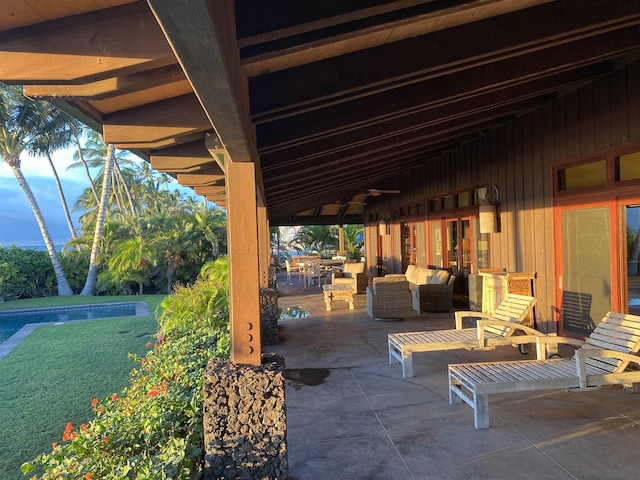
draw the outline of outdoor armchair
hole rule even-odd
[[[332,278],[332,284],[350,285],[356,293],[365,293],[367,285],[367,275],[365,271],[365,264],[361,262],[353,263],[345,263],[342,272],[338,271],[334,272]]]

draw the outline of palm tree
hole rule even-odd
[[[350,224],[343,227],[344,237],[344,246],[350,258],[359,258],[364,244],[364,229],[362,224]]]
[[[124,196],[128,200],[128,211],[135,215],[136,211],[130,189],[122,172],[121,167],[129,167],[132,163],[128,156],[127,152],[117,150],[115,153],[115,162],[110,181],[112,186],[109,192],[109,196],[108,201],[110,205],[115,204],[121,212],[126,211]],[[100,169],[96,175],[104,180],[104,163],[107,156],[107,146],[104,142],[101,135],[94,131],[89,131],[85,142],[83,148],[73,157],[78,159],[78,162],[71,164],[68,168],[90,167]],[[91,182],[94,204],[87,198],[84,203],[85,208],[91,205],[91,209],[96,209],[98,205],[98,195],[100,188],[99,184],[96,187],[96,181]]]
[[[299,251],[302,251],[307,254],[320,254],[325,253],[329,250],[335,250],[338,245],[337,228],[334,226],[306,226],[299,229],[296,233],[290,244],[291,247]]]
[[[98,266],[102,236],[107,209],[108,207],[107,202],[109,194],[111,178],[115,162],[115,145],[109,144],[107,148],[103,176],[102,191],[95,228],[94,237],[91,253],[88,274],[81,295],[86,296],[91,296],[95,295],[96,285],[98,273]]]
[[[21,170],[21,163],[20,156],[24,150],[34,151],[39,141],[60,128],[61,115],[57,115],[53,109],[45,103],[32,100],[23,96],[20,87],[0,85],[0,154],[11,169],[29,202],[39,227],[53,266],[58,286],[58,295],[73,295],[72,290],[67,280],[40,208],[30,187]]]
[[[33,152],[37,155],[46,157],[54,179],[65,217],[72,239],[77,239],[77,234],[73,224],[64,192],[56,168],[52,159],[52,152],[65,147],[73,140],[73,132],[77,128],[78,122],[66,113],[56,109],[48,103],[43,106],[50,109],[52,117],[59,117],[57,128],[51,130],[34,142]]]
[[[66,170],[74,169],[79,167],[83,168],[87,177],[96,205],[99,203],[99,197],[92,177],[90,171],[89,166],[84,156],[83,150],[80,138],[83,134],[83,129],[79,122],[75,122],[73,125],[72,134],[74,144],[77,149],[72,158],[77,161],[68,165]]]

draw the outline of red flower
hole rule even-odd
[[[152,346],[153,345],[152,342],[148,341],[150,342],[148,342],[144,345],[148,348]]]
[[[88,472],[88,474],[87,472],[84,476],[84,478],[87,480],[91,480],[92,476],[92,474]]]
[[[95,408],[98,403],[98,399],[94,397],[92,400],[91,405],[91,406]]]
[[[65,427],[65,429],[63,433],[62,438],[63,441],[67,441],[73,439],[72,431],[73,429],[72,423],[67,423]]]
[[[147,394],[147,396],[152,397],[158,396],[159,394],[159,393],[156,389],[149,391]]]
[[[111,399],[114,403],[118,398],[118,397],[117,393],[114,393],[111,395]]]

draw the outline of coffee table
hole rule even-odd
[[[355,292],[350,285],[331,284],[327,285],[322,285],[324,295],[324,299],[326,306],[326,310],[331,311],[331,304],[332,300],[344,300],[349,303],[349,308],[354,309],[353,297]]]

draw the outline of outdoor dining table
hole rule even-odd
[[[318,286],[321,286],[321,278],[327,278],[335,269],[342,270],[345,261],[339,260],[325,259],[327,260],[317,260],[305,262],[299,262],[298,264],[303,270],[304,287],[310,286],[310,281],[317,278],[318,280]]]

